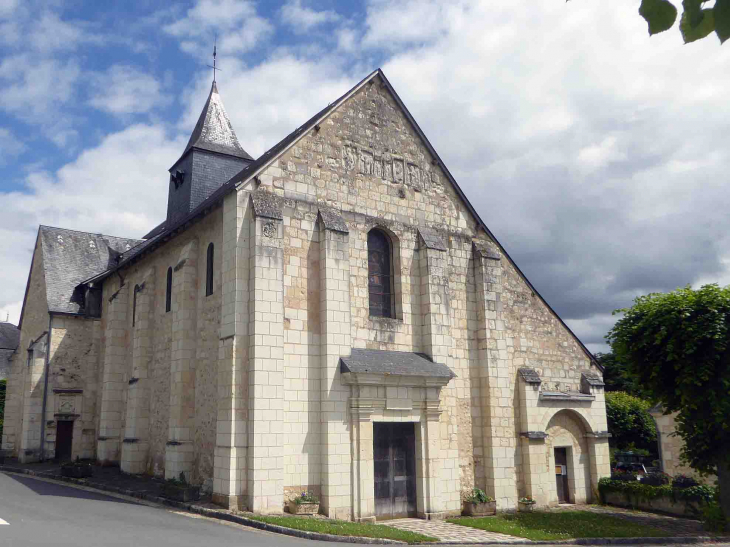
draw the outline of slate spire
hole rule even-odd
[[[168,225],[190,213],[222,185],[254,160],[242,147],[232,126],[214,81],[203,109],[182,155],[170,169],[167,220]]]
[[[250,160],[254,160],[242,147],[239,142],[226,111],[218,91],[216,82],[213,81],[209,95],[183,154],[187,153],[191,148],[197,148]]]

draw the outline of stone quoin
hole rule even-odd
[[[167,218],[140,240],[40,226],[20,321],[20,343],[11,360],[2,448],[22,460],[93,458],[128,472],[176,478],[182,474],[224,507],[279,514],[302,491],[314,495],[327,516],[362,521],[405,515],[436,519],[461,513],[463,500],[477,487],[496,500],[497,511],[516,510],[519,498],[532,497],[538,506],[591,501],[599,478],[610,473],[602,371],[589,352],[536,291],[482,221],[383,73],[378,69],[255,160],[244,151],[230,123],[215,83],[184,153],[170,169]]]

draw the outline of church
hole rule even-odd
[[[27,462],[51,459],[92,459],[128,473],[177,478],[182,473],[222,507],[281,514],[287,501],[304,490],[315,493],[326,516],[358,521],[407,516],[436,519],[460,514],[463,500],[476,486],[497,500],[498,511],[513,511],[521,498],[530,497],[540,506],[592,501],[598,479],[610,473],[602,370],[590,353],[537,292],[484,223],[382,71],[377,69],[255,160],[244,149],[229,120],[215,81],[188,143],[166,177],[169,193],[165,219],[141,239],[39,226],[20,321],[20,343],[11,360],[2,443],[6,455]]]

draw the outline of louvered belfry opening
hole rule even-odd
[[[373,229],[368,234],[368,283],[370,316],[392,318],[394,317],[394,294],[392,250],[393,246],[389,236],[383,231],[379,229]]]

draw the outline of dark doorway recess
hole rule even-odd
[[[374,423],[374,469],[375,511],[377,519],[383,519],[416,516],[415,428],[413,423]]]
[[[61,462],[66,461],[70,461],[72,457],[73,421],[57,421],[56,430],[55,460]]]
[[[568,459],[568,450],[565,446],[560,448],[555,448],[555,466],[557,494],[559,503],[570,503],[569,484],[568,467],[567,463]]]

